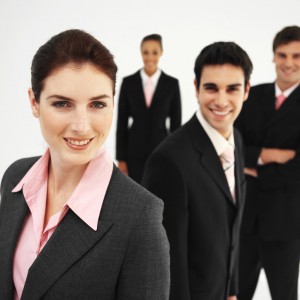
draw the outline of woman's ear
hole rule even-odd
[[[31,108],[33,116],[37,118],[39,118],[39,103],[36,101],[34,93],[32,89],[33,88],[29,88],[28,90],[28,94]]]

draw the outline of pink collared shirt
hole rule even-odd
[[[48,171],[48,164],[50,156],[49,150],[36,162],[19,183],[11,192],[18,192],[22,190],[26,201],[30,211],[25,220],[15,249],[13,267],[13,277],[15,288],[15,294],[14,299],[17,300],[21,298],[28,271],[30,267],[68,211],[70,209],[88,225],[94,230],[97,230],[98,221],[101,209],[106,192],[113,170],[113,161],[103,148],[97,154],[90,162],[85,172],[73,193],[66,203],[59,212],[52,216],[43,230],[47,191]]]

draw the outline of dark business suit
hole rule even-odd
[[[167,238],[162,223],[163,202],[139,186],[115,168],[105,197],[96,232],[87,225],[70,209],[30,268],[22,295],[22,300],[48,299],[55,300],[78,299],[99,299],[103,300],[122,299],[135,300],[148,299],[168,299],[169,291],[169,248]],[[13,299],[14,287],[12,274],[13,268],[13,255],[23,222],[29,211],[22,192],[11,193],[11,191],[38,158],[31,158],[18,161],[12,165],[4,175],[1,187],[0,228],[0,299],[7,300]]]
[[[241,113],[235,124],[241,132],[244,140],[246,150],[245,167],[254,168],[258,171],[258,178],[247,176],[247,192],[244,216],[242,227],[240,286],[241,295],[239,299],[251,299],[254,292],[261,267],[264,267],[273,299],[297,299],[297,281],[300,249],[299,245],[300,233],[300,86],[297,87],[281,106],[279,110],[275,110],[275,83],[257,85],[251,88],[248,100],[245,103]],[[296,157],[284,164],[272,163],[258,166],[258,159],[262,148],[292,149],[297,151]],[[275,256],[277,252],[279,256]]]
[[[238,133],[234,131],[235,145],[235,174],[237,198],[234,204],[220,160],[211,141],[200,124],[195,114],[188,122],[162,142],[148,159],[143,179],[143,185],[163,200],[165,204],[163,223],[166,229],[170,244],[171,266],[171,285],[170,300],[225,300],[228,294],[236,294],[237,250],[244,194],[245,192],[242,157],[241,141]]]
[[[132,75],[124,78],[120,92],[118,108],[116,159],[119,161],[126,161],[128,168],[129,176],[140,183],[144,169],[145,163],[148,157],[159,143],[171,132],[177,129],[181,124],[181,101],[178,80],[162,72],[157,84],[150,107],[146,107],[145,99],[140,71]],[[170,117],[170,128],[166,128],[166,119]],[[132,125],[128,124],[130,117],[132,120]]]

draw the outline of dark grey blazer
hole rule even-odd
[[[30,268],[22,295],[22,300],[49,299],[61,300],[72,299],[97,299],[106,300],[117,299],[140,300],[149,299],[153,300],[162,299],[167,300],[169,296],[169,246],[165,231],[162,225],[163,202],[135,183],[115,168],[105,197],[98,224],[98,230],[94,231],[69,209],[67,214]],[[0,222],[0,299],[6,300],[13,299],[14,290],[13,277],[13,255],[23,222],[29,211],[22,192],[11,193],[12,190],[38,158],[29,158],[17,161],[9,167],[3,178],[1,187]]]
[[[170,300],[226,300],[228,295],[233,295],[237,293],[237,264],[239,231],[245,194],[245,178],[243,173],[242,146],[241,138],[237,131],[234,132],[235,144],[235,172],[237,199],[234,204],[220,160],[209,138],[195,115],[186,124],[168,137],[157,147],[148,160],[143,179],[143,185],[165,202],[164,218],[163,222],[170,242],[171,266],[171,285]]]

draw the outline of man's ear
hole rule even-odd
[[[34,92],[33,92],[32,88],[29,88],[28,90],[28,94],[31,108],[33,116],[37,118],[39,118],[39,104],[35,98]]]
[[[244,100],[245,102],[248,98],[250,89],[251,85],[250,86],[250,81],[248,81],[245,91]]]
[[[194,81],[195,93],[196,97],[198,97],[199,91],[198,87],[197,86],[197,82],[195,78]]]

